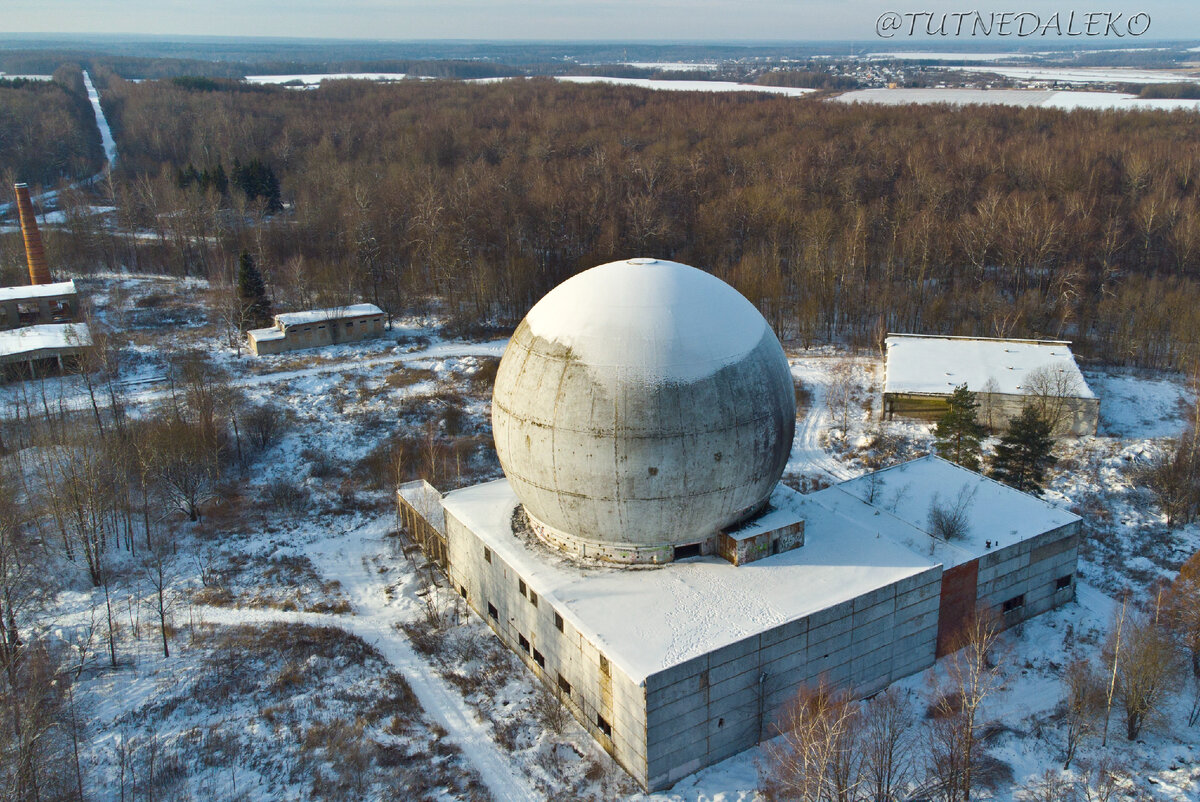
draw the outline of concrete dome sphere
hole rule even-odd
[[[703,542],[762,508],[778,481],[788,460],[795,426],[794,386],[784,352],[766,320],[745,297],[715,276],[679,263],[647,258],[603,264],[574,276],[550,292],[533,307],[512,336],[498,368],[492,404],[493,433],[500,462],[535,531],[555,545],[580,554],[622,562],[660,562],[672,560],[673,546]]]

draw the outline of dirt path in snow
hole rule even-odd
[[[855,474],[840,464],[822,447],[820,437],[831,429],[830,413],[826,405],[826,393],[829,381],[828,371],[823,363],[834,361],[830,358],[807,358],[802,361],[793,361],[791,367],[792,374],[802,382],[810,397],[808,410],[804,418],[798,420],[787,470],[800,473],[822,472],[836,481],[852,478]]]
[[[354,615],[337,615],[283,611],[270,609],[195,608],[202,620],[225,624],[262,623],[281,621],[337,627],[358,636],[376,648],[406,679],[428,716],[447,730],[449,739],[461,748],[465,758],[478,773],[496,802],[526,802],[542,798],[510,756],[499,748],[492,737],[489,726],[478,718],[457,690],[445,683],[412,647],[406,636],[392,627],[398,616],[388,606],[381,583],[374,577],[366,560],[372,555],[385,553],[381,540],[390,522],[382,521],[361,527],[321,547],[305,551],[325,580],[338,580],[354,607]]]

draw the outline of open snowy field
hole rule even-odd
[[[1117,110],[1183,110],[1194,111],[1200,108],[1200,100],[1182,99],[1146,99],[1123,93],[1043,90],[940,88],[896,88],[892,89],[865,89],[846,92],[834,98],[837,102],[897,105],[943,103],[954,105],[969,105],[973,104],[1055,108],[1067,110],[1078,109]]]
[[[644,795],[572,719],[562,720],[530,675],[446,589],[438,587],[420,552],[398,536],[392,493],[399,471],[429,475],[442,491],[500,476],[490,437],[490,386],[505,339],[463,340],[445,337],[437,317],[400,318],[383,339],[262,358],[239,354],[224,341],[206,303],[206,281],[110,275],[87,281],[100,320],[123,330],[120,402],[134,417],[173,397],[164,355],[169,349],[197,348],[235,393],[278,412],[279,431],[204,504],[201,521],[167,520],[177,549],[166,576],[169,657],[163,657],[151,578],[132,556],[108,589],[117,614],[114,670],[106,637],[104,589],[92,588],[78,564],[58,559],[69,587],[50,602],[51,629],[76,647],[79,675],[74,694],[82,719],[81,758],[87,790],[107,800],[159,769],[159,798],[230,799],[650,799],[674,802],[757,801],[763,749],[752,749],[651,796]],[[999,691],[987,701],[985,751],[1001,770],[979,799],[1024,802],[1029,782],[1061,765],[1064,731],[1056,710],[1063,693],[1062,669],[1070,656],[1096,657],[1120,591],[1172,573],[1200,544],[1197,525],[1168,529],[1134,470],[1183,429],[1191,392],[1182,376],[1091,369],[1085,375],[1102,402],[1101,436],[1062,441],[1047,498],[1087,517],[1078,600],[1006,635]],[[826,347],[787,352],[801,390],[797,431],[784,481],[803,491],[931,451],[932,426],[916,421],[878,421],[883,373],[879,356]],[[1139,741],[1084,742],[1079,756],[1088,760],[1112,759],[1130,768],[1130,781],[1118,798],[1178,802],[1200,798],[1200,730],[1188,728],[1182,695]],[[30,401],[92,414],[88,392],[77,380],[49,380],[0,386],[0,406]],[[919,674],[897,684],[916,706],[924,706],[931,678]]]
[[[346,79],[380,81],[396,81],[407,78],[407,73],[327,73],[323,74],[246,75],[244,81],[256,84],[299,84],[305,86],[316,86],[327,80],[341,80]]]
[[[1102,83],[1121,83],[1144,84],[1196,82],[1200,77],[1194,74],[1167,70],[1148,70],[1129,68],[1091,68],[988,66],[985,71],[1010,78],[1023,80],[1048,81],[1077,84]]]

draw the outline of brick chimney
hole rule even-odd
[[[35,285],[52,283],[46,260],[43,246],[28,188],[25,183],[17,183],[15,187],[19,212],[20,223],[24,241],[31,284]]]

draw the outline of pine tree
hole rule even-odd
[[[949,409],[939,420],[935,429],[935,445],[939,455],[970,470],[976,471],[980,469],[981,442],[984,435],[984,430],[977,420],[978,403],[973,393],[969,391],[965,383],[956,387],[948,400]]]
[[[1010,420],[1008,432],[1002,437],[996,448],[991,476],[1021,491],[1040,493],[1046,470],[1056,461],[1052,452],[1054,441],[1051,435],[1051,424],[1041,416],[1033,406],[1026,406],[1019,415]]]
[[[268,322],[270,311],[270,303],[266,297],[266,291],[263,279],[255,264],[253,257],[247,252],[243,252],[240,257],[237,284],[238,296],[242,307],[245,311],[245,318],[253,325],[263,325]]]

